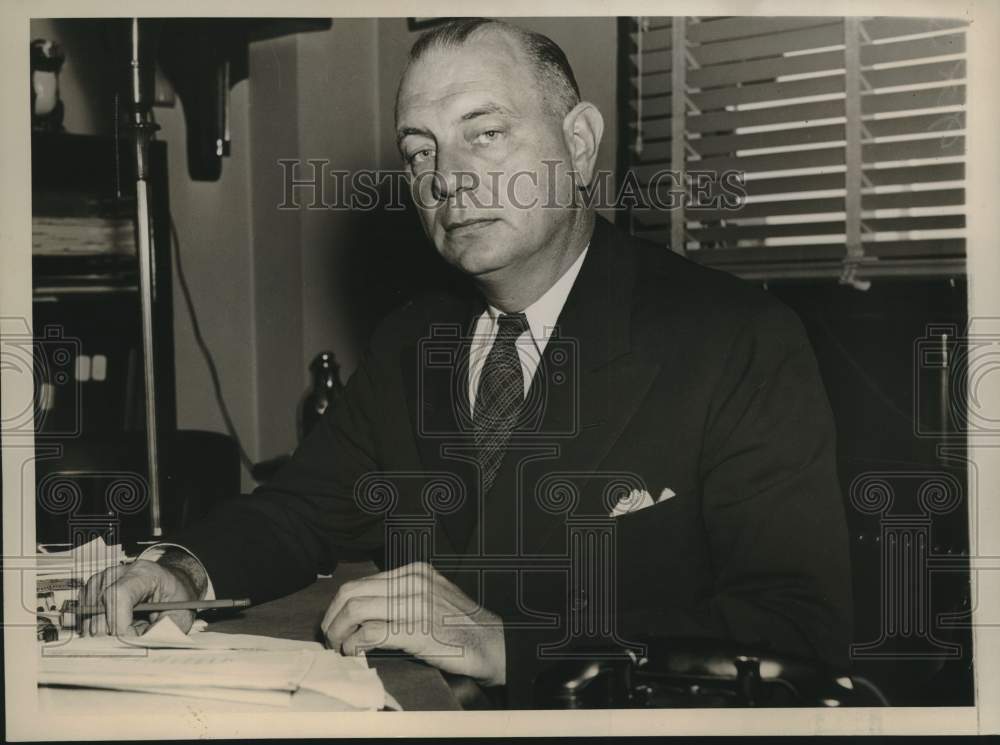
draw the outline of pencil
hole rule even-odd
[[[248,608],[251,604],[250,599],[221,599],[217,600],[181,601],[155,602],[142,602],[133,607],[133,612],[159,612],[175,610],[200,610],[242,608]],[[106,609],[99,607],[89,607],[76,610],[83,615],[95,615],[104,613]]]
[[[155,612],[173,610],[202,610],[211,609],[244,608],[251,606],[250,599],[221,599],[220,600],[178,601],[140,603],[133,607],[133,611],[150,611]]]

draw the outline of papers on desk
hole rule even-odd
[[[399,708],[363,657],[346,657],[315,642],[303,642],[265,637],[202,632],[185,636],[169,617],[162,617],[144,636],[131,638],[99,637],[76,638],[41,645],[38,685],[74,686],[221,699],[287,707],[295,691],[312,691],[357,709]]]
[[[232,634],[204,631],[207,625],[202,619],[196,620],[190,634],[184,634],[168,616],[163,616],[142,635],[133,637],[95,636],[82,637],[77,634],[63,630],[58,642],[47,644],[43,647],[43,654],[48,657],[134,656],[145,654],[148,649],[277,651],[319,651],[325,648],[318,642],[294,640],[247,634]]]
[[[61,614],[65,601],[76,601],[80,591],[88,579],[96,573],[129,561],[120,545],[107,546],[103,537],[99,536],[87,543],[74,547],[65,544],[55,545],[39,545],[32,568],[36,571],[36,606],[40,614],[44,614],[57,627],[64,623],[73,625],[73,613]]]
[[[120,545],[107,546],[102,536],[98,537],[89,542],[76,547],[63,550],[45,550],[45,546],[40,546],[36,558],[36,574],[38,578],[67,577],[80,577],[85,581],[91,574],[122,563],[127,559]]]

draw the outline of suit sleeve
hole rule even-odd
[[[718,383],[708,417],[702,456],[702,511],[716,577],[715,592],[699,613],[707,629],[727,638],[762,644],[776,650],[821,660],[837,668],[846,667],[852,628],[852,608],[847,527],[836,464],[836,438],[833,418],[810,345],[798,317],[776,302],[757,314],[735,338]]]
[[[853,619],[848,539],[843,501],[837,473],[834,423],[812,350],[798,318],[787,308],[774,302],[749,320],[733,338],[716,383],[706,420],[701,461],[701,511],[714,573],[714,587],[707,599],[687,607],[676,607],[667,597],[661,611],[622,611],[620,627],[629,639],[644,636],[713,638],[741,642],[826,663],[834,670],[847,670]]]
[[[173,542],[183,545],[202,562],[218,597],[249,597],[254,604],[295,592],[314,581],[317,573],[331,571],[340,556],[370,552],[382,545],[381,517],[360,511],[354,500],[354,486],[360,476],[376,468],[377,457],[373,420],[378,404],[376,376],[371,356],[367,355],[348,383],[343,396],[325,414],[276,476],[249,495],[227,501],[201,522],[171,538]]]

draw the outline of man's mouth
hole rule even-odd
[[[478,218],[480,219],[474,219],[450,222],[444,224],[445,230],[449,233],[461,232],[478,229],[497,221],[494,219]]]

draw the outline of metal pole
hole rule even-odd
[[[136,168],[137,250],[139,267],[143,357],[144,365],[146,430],[150,504],[150,527],[153,537],[162,537],[159,464],[153,326],[153,276],[148,174],[149,143],[157,126],[148,120],[148,100],[143,94],[141,79],[139,19],[133,17],[131,25],[131,66],[132,94],[134,107],[132,125],[134,135]]]

